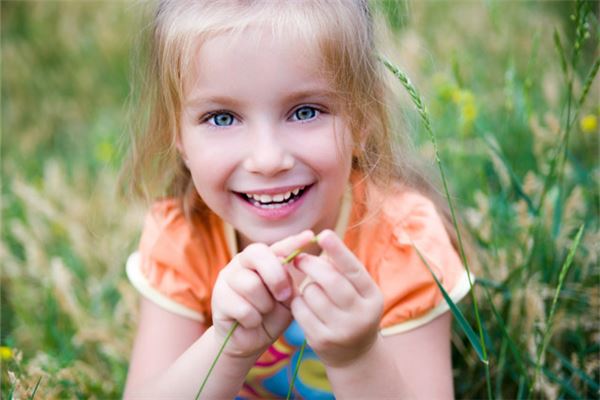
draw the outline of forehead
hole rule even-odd
[[[189,70],[185,77],[185,97],[189,98],[200,88],[224,86],[234,90],[249,88],[258,92],[290,85],[297,89],[304,87],[309,90],[335,91],[325,72],[326,68],[317,42],[306,38],[293,32],[275,32],[265,27],[250,26],[243,31],[227,31],[214,34],[199,42],[191,59]]]

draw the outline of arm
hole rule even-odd
[[[166,311],[143,297],[141,304],[139,325],[132,355],[124,394],[124,398],[129,399],[168,396],[194,398],[206,373],[218,351],[220,344],[215,340],[212,328],[206,329],[205,325]],[[211,382],[216,387],[230,390],[211,392],[214,397],[231,397],[235,396],[254,360],[250,358],[241,358],[221,357],[216,369],[211,376]],[[205,392],[209,394],[208,387]]]
[[[452,374],[450,336],[451,314],[447,312],[432,321],[409,332],[384,337],[380,335],[370,351],[351,364],[342,368],[329,368],[327,372],[335,392],[340,398],[373,396],[373,388],[385,389],[380,395],[398,398],[423,399],[454,399]]]

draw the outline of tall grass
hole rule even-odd
[[[462,2],[382,1],[375,4],[386,13],[395,34],[389,45],[397,50],[385,54],[412,79],[426,105],[451,196],[477,246],[478,261],[473,289],[489,366],[488,374],[459,326],[453,333],[453,360],[457,398],[600,398],[600,276],[597,257],[600,253],[598,135],[600,85],[597,78],[599,33],[597,2]],[[2,270],[1,397],[28,398],[35,391],[36,398],[119,398],[124,381],[136,317],[136,294],[127,282],[122,267],[128,253],[136,246],[144,208],[113,196],[120,157],[119,140],[124,131],[131,31],[134,10],[118,2],[1,2],[2,110],[2,241],[0,248]],[[435,161],[433,146],[408,95],[397,105],[424,158]],[[472,299],[459,304],[470,326],[478,327]]]

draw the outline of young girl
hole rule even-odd
[[[434,193],[412,171],[391,135],[385,101],[384,72],[376,57],[370,13],[365,0],[223,1],[162,0],[155,13],[146,90],[141,99],[150,102],[145,133],[136,144],[133,164],[139,186],[148,191],[148,181],[168,186],[168,196],[155,201],[147,218],[139,249],[127,262],[128,277],[142,295],[140,318],[124,397],[193,399],[234,322],[238,323],[201,395],[206,398],[273,398],[287,395],[302,342],[307,341],[293,389],[301,398],[453,398],[450,341],[451,316],[440,292],[416,250],[422,253],[455,302],[468,293],[468,280],[438,209],[426,193]],[[296,249],[304,250],[289,264],[282,260]]]

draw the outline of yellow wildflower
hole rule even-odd
[[[0,346],[0,359],[4,360],[8,360],[12,358],[13,354],[13,352],[11,348],[6,346]]]
[[[592,133],[597,132],[598,128],[598,119],[596,116],[592,114],[588,114],[580,119],[580,129],[585,133]]]

